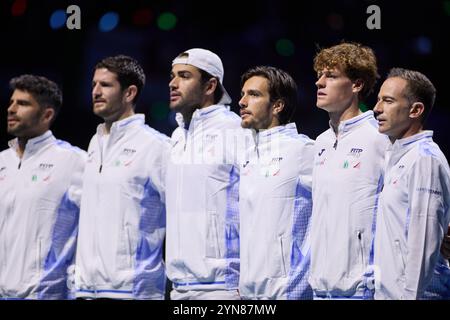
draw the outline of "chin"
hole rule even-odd
[[[169,109],[174,112],[179,113],[177,112],[181,112],[182,108],[179,104],[175,103],[176,104],[169,104]]]
[[[241,121],[241,127],[243,128],[247,128],[245,129],[251,128],[251,123],[244,120]]]

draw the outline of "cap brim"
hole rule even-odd
[[[219,100],[218,104],[222,104],[226,105],[231,104],[232,100],[230,96],[222,84],[220,82],[220,85],[222,89],[223,94],[221,99]]]

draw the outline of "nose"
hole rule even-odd
[[[376,116],[382,113],[383,111],[382,107],[381,106],[381,100],[379,100],[376,104],[374,108],[373,109],[374,112]]]
[[[102,95],[101,91],[101,86],[99,84],[95,84],[93,88],[92,89],[92,95],[95,99],[96,98]]]
[[[170,80],[169,84],[169,88],[171,89],[174,89],[178,87],[178,82],[176,77],[174,77]]]
[[[240,100],[239,103],[238,103],[241,109],[244,108],[246,108],[248,105],[246,95],[243,95]]]
[[[318,78],[318,79],[315,84],[316,85],[318,89],[324,88],[325,87],[324,78],[326,76],[322,75]]]
[[[377,117],[383,113],[382,101],[380,101],[382,100],[378,101],[373,109],[374,115],[376,119],[379,118]]]
[[[8,106],[7,111],[8,114],[13,114],[17,112],[17,104],[14,102],[13,102]]]

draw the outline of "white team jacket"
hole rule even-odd
[[[172,134],[172,147],[166,175],[167,223],[166,255],[167,273],[175,288],[186,290],[236,289],[238,284],[239,266],[239,218],[238,214],[239,168],[233,164],[233,156],[229,156],[235,148],[233,139],[236,129],[240,127],[240,118],[223,105],[214,105],[206,108],[195,110],[188,129],[185,130],[181,115],[176,115],[180,126]]]
[[[374,276],[367,268],[373,258],[371,251],[377,203],[377,199],[382,187],[384,153],[389,142],[387,137],[378,133],[378,126],[371,110],[339,124],[337,138],[332,128],[324,132],[317,138],[313,174],[313,208],[311,238],[311,264],[310,283],[317,295],[323,297],[371,297],[371,293],[365,289],[373,289],[373,282],[366,283],[369,275]]]
[[[432,140],[433,131],[425,131],[410,137],[398,140],[390,146],[386,155],[386,170],[385,185],[380,197],[380,210],[378,214],[375,241],[376,288],[375,293],[375,299],[415,299],[422,298],[424,291],[430,283],[433,273],[440,256],[439,249],[450,219],[450,171],[447,161],[439,148]]]
[[[21,160],[17,154],[18,143],[16,139],[9,141],[10,148],[0,153],[0,298],[35,299],[63,299],[70,298],[67,282],[67,268],[73,261],[77,235],[82,176],[86,157],[85,152],[63,141],[56,140],[50,130],[42,135],[28,140]]]
[[[81,204],[79,233],[76,260],[75,279],[76,297],[132,299],[163,299],[165,290],[165,273],[162,258],[162,247],[165,234],[165,222],[164,189],[162,183],[164,155],[169,145],[169,138],[145,125],[145,116],[138,114],[113,123],[106,149],[103,145],[104,124],[100,125],[90,143],[83,185],[83,195]]]
[[[262,131],[255,135],[255,144],[247,150],[248,160],[240,166],[241,177],[239,202],[240,222],[240,249],[241,269],[239,285],[239,292],[244,299],[312,299],[313,295],[312,290],[308,283],[310,256],[309,251],[310,244],[309,239],[310,220],[312,208],[311,189],[312,171],[314,155],[314,141],[303,135],[298,135],[295,123],[285,125]]]

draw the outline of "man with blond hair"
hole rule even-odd
[[[373,258],[372,243],[375,231],[375,220],[378,196],[383,184],[383,176],[382,167],[388,139],[379,133],[377,124],[372,111],[360,112],[360,104],[372,91],[378,76],[376,58],[372,49],[356,43],[343,43],[320,51],[314,59],[314,68],[317,74],[317,107],[328,112],[330,119],[330,128],[317,137],[313,173],[313,183],[312,187],[313,203],[311,238],[311,258],[310,283],[317,299],[373,299],[373,272],[370,267]]]

